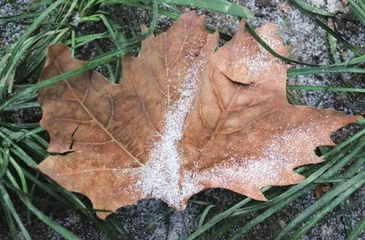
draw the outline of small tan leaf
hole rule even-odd
[[[317,200],[321,198],[324,193],[328,192],[331,188],[329,185],[323,185],[322,184],[318,185],[315,189],[315,195]]]
[[[215,52],[219,33],[207,34],[203,17],[191,12],[185,14],[166,32],[143,41],[141,51],[136,59],[128,55],[123,58],[123,84],[115,85],[94,71],[83,73],[54,85],[39,90],[39,98],[43,111],[41,126],[47,130],[51,139],[48,151],[52,153],[65,153],[50,156],[39,165],[39,169],[69,191],[79,192],[89,197],[96,209],[115,210],[123,206],[134,204],[142,198],[158,198],[179,210],[184,209],[189,198],[194,194],[206,188],[223,187],[259,200],[266,200],[259,188],[269,185],[288,185],[300,182],[305,178],[293,172],[293,168],[323,161],[313,153],[318,145],[333,145],[329,135],[337,129],[362,117],[344,117],[341,113],[331,110],[318,110],[313,108],[289,105],[286,96],[286,77],[287,65],[280,63],[268,53],[245,31],[243,21],[233,39]],[[41,81],[82,66],[82,61],[71,58],[69,48],[61,44],[49,46],[47,61],[41,76]],[[288,50],[276,34],[278,28],[274,25],[265,25],[257,31],[279,54],[287,55]],[[98,217],[105,218],[109,213],[99,212]]]

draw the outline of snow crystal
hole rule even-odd
[[[180,97],[170,108],[166,113],[164,127],[160,141],[155,146],[151,153],[151,157],[149,161],[144,167],[142,181],[136,184],[142,187],[144,197],[151,197],[164,200],[170,205],[172,205],[178,208],[182,206],[184,194],[194,191],[195,187],[194,183],[188,180],[190,178],[184,179],[187,184],[181,185],[181,162],[180,153],[177,147],[177,142],[182,138],[183,129],[185,118],[192,104],[194,97],[198,75],[203,62],[198,60],[193,66],[188,69],[188,73],[185,79],[183,88],[180,92]]]

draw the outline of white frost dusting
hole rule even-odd
[[[194,187],[194,184],[188,184],[190,179],[184,179],[184,185],[180,182],[182,178],[180,175],[181,163],[180,154],[176,144],[182,138],[183,129],[185,118],[192,104],[196,87],[199,70],[203,64],[198,60],[193,66],[189,68],[188,73],[185,79],[183,88],[180,92],[180,99],[174,103],[166,113],[164,127],[160,141],[156,143],[154,148],[151,152],[151,157],[147,164],[144,167],[142,180],[136,184],[143,189],[143,197],[151,197],[164,200],[169,204],[178,208],[182,206],[183,198],[185,192],[191,192],[193,189],[187,190],[187,188]]]
[[[298,158],[298,149],[300,149],[304,152],[313,152],[314,157],[314,146],[319,144],[316,139],[313,139],[314,129],[310,127],[298,127],[298,128],[286,131],[282,134],[273,136],[272,145],[269,145],[260,158],[252,156],[233,156],[223,164],[213,168],[199,177],[199,181],[209,181],[220,187],[227,188],[231,188],[232,185],[241,186],[245,190],[253,188],[258,191],[261,187],[269,185],[277,185],[282,178],[283,173],[290,177],[290,180],[295,182],[298,176],[294,174],[293,169],[302,159]]]
[[[273,68],[273,64],[281,62],[275,58],[260,45],[259,46],[259,52],[252,52],[249,47],[242,45],[235,45],[231,51],[239,55],[243,55],[243,57],[237,60],[237,64],[234,65],[234,68],[237,68],[237,72],[240,72],[240,68],[245,68],[245,72],[246,76],[252,76],[256,75],[261,72],[269,71]],[[280,40],[270,37],[265,34],[259,33],[260,37],[264,39],[267,44],[273,49],[277,49],[283,45]]]
[[[262,70],[264,71],[268,71],[271,69],[273,62],[273,60],[264,52],[262,52],[252,56],[251,55],[247,56],[245,56],[245,58],[240,59],[239,63],[244,63],[247,68],[247,75],[253,75],[257,74],[257,72]]]
[[[288,129],[281,134],[275,135],[260,157],[241,155],[239,149],[237,149],[237,154],[232,156],[227,160],[209,169],[197,173],[192,171],[181,171],[181,159],[176,143],[181,139],[184,121],[185,117],[189,110],[192,103],[195,89],[196,77],[199,66],[197,63],[189,73],[187,77],[179,100],[172,106],[166,115],[164,130],[160,140],[152,151],[152,155],[151,159],[144,169],[142,180],[138,184],[143,190],[143,197],[151,197],[163,200],[171,206],[182,209],[184,197],[190,196],[204,188],[202,184],[212,185],[218,187],[226,188],[249,193],[251,188],[259,192],[261,187],[269,185],[278,185],[298,182],[301,178],[292,171],[296,166],[301,165],[298,161],[303,161],[301,153],[313,153],[312,157],[307,155],[307,162],[310,163],[317,160],[313,150],[319,143],[317,139],[313,137],[316,127],[314,126],[297,126],[293,129]],[[300,153],[297,149],[301,149]],[[283,179],[283,175],[287,176]]]

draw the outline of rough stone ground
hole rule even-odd
[[[289,4],[284,0],[247,0],[245,5],[254,12],[257,18],[248,22],[256,28],[266,23],[277,23],[280,27],[280,34],[291,47],[290,57],[305,62],[317,64],[329,64],[333,61],[329,49],[326,33],[314,23]],[[124,207],[118,210],[116,216],[125,230],[136,239],[184,239],[195,229],[204,207],[191,201],[184,213],[173,212],[161,201],[147,199],[141,201],[135,206]],[[347,114],[364,114],[364,96],[345,93],[297,91],[293,91],[289,93],[299,104],[312,106],[320,108],[332,108],[343,111]],[[328,218],[320,222],[302,239],[307,240],[317,239],[340,240],[345,239],[346,235],[344,219],[348,218],[353,229],[365,215],[365,205],[363,201],[354,209],[345,214],[331,213]],[[340,0],[306,0],[314,5],[333,13],[337,13],[335,20],[336,26],[350,42],[356,45],[364,46],[365,40],[365,29],[353,19],[353,15],[348,8],[343,6]],[[289,205],[255,229],[244,239],[272,239],[276,231],[283,227],[297,214],[316,201],[314,190]],[[321,86],[350,86],[365,87],[364,79],[357,75],[349,74],[317,74],[288,78],[288,84],[314,85]],[[52,218],[74,232],[82,239],[105,239],[98,230],[80,215],[71,211],[57,210],[50,212]],[[217,208],[226,208],[244,197],[222,189],[211,189],[193,196],[193,200],[207,201],[217,205]],[[238,24],[238,20],[232,17],[206,11],[198,11],[207,15],[207,24],[225,33],[233,34]],[[142,23],[149,24],[151,15],[142,10],[123,8],[120,12],[122,23],[127,18],[134,27]],[[33,239],[62,239],[59,235],[41,223],[36,222],[28,225],[33,228]],[[0,31],[3,43],[13,42],[21,33],[22,26],[15,24],[9,24]],[[0,1],[0,16],[17,13],[17,9],[8,4],[2,7],[2,4],[10,1]],[[162,32],[173,22],[167,18],[160,17],[157,32]],[[9,239],[3,217],[0,216],[0,239]],[[338,56],[341,60],[345,60],[353,56],[351,52],[340,46],[340,50]],[[81,58],[87,59],[94,54],[89,47],[79,52]],[[352,131],[343,131],[335,136],[338,141],[349,135]],[[350,198],[355,199],[365,194],[365,186],[359,191]],[[26,0],[11,1],[25,4]],[[358,238],[365,239],[365,232]],[[242,0],[235,0],[236,3],[242,3]],[[14,31],[18,33],[5,36]],[[20,114],[19,118],[27,117]],[[20,232],[19,239],[23,239]],[[248,220],[254,216],[248,216]]]

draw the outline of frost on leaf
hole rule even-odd
[[[52,153],[66,153],[51,155],[39,165],[39,169],[69,191],[79,192],[90,198],[95,208],[113,211],[123,206],[135,204],[141,198],[157,198],[182,211],[192,195],[206,188],[221,187],[243,194],[258,200],[266,200],[260,190],[263,186],[296,184],[305,178],[293,172],[293,168],[323,161],[313,152],[318,145],[333,145],[329,135],[337,129],[361,117],[344,117],[341,113],[331,110],[318,110],[313,108],[289,105],[286,96],[286,77],[287,65],[280,63],[268,53],[245,31],[243,22],[232,40],[215,52],[219,34],[207,34],[203,17],[191,12],[185,14],[166,32],[143,41],[141,50],[137,59],[128,55],[123,58],[123,84],[115,85],[96,72],[89,71],[44,88],[39,91],[39,99],[44,114],[40,125],[47,130],[51,139],[48,151]],[[55,44],[49,47],[47,61],[40,79],[42,81],[82,66],[84,62],[71,58],[69,48],[61,44]],[[265,25],[258,30],[261,36],[278,52],[284,55],[288,52],[277,32],[277,25]],[[110,213],[100,211],[97,216],[104,218]]]

